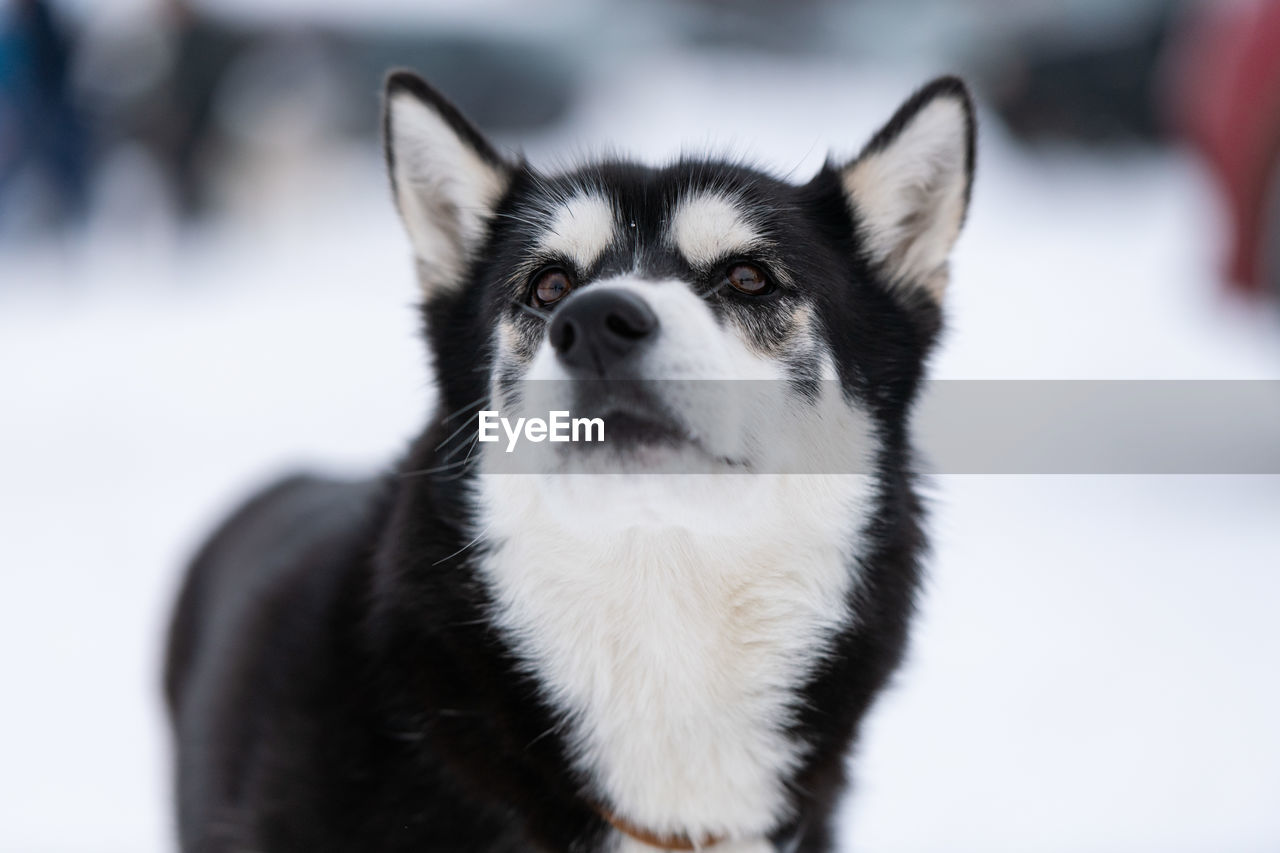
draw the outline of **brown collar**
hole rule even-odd
[[[714,846],[725,840],[725,836],[716,836],[708,835],[697,841],[684,834],[663,835],[651,832],[636,825],[613,813],[603,806],[597,806],[598,813],[618,831],[642,843],[658,849],[676,851],[700,851]]]

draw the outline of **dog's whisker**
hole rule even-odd
[[[491,396],[490,392],[485,395],[463,405],[450,414],[441,419],[442,423],[446,423],[458,416],[478,406],[483,406]]]
[[[527,751],[540,741],[545,738],[561,730],[564,727],[562,723],[557,722],[537,736],[524,746],[524,750]]]
[[[518,308],[547,323],[551,319],[549,313],[541,311],[519,300],[511,300]]]
[[[478,445],[479,441],[479,433],[478,430],[476,435],[473,439],[466,455],[462,461],[464,464],[470,460],[475,449]]]
[[[444,458],[446,460],[450,459],[460,452],[465,445],[464,443],[459,443],[446,454]],[[467,458],[469,458],[473,449],[479,438],[479,433],[477,429],[476,436],[472,438],[467,454]]]
[[[399,473],[395,476],[399,478],[410,478],[422,476],[429,476],[433,474],[445,472],[465,465],[470,459],[462,459],[427,468],[417,469]]]
[[[449,555],[437,561],[433,562],[433,567],[442,563],[447,562],[457,557],[480,542],[488,531],[491,525],[488,525],[476,535],[477,536],[461,548]]]
[[[440,476],[439,479],[444,482],[452,482],[460,479],[467,474],[469,464],[479,460],[479,456],[474,459],[472,455],[479,442],[479,432],[471,441],[466,455],[463,459],[446,463],[442,466],[454,470],[447,476]],[[446,459],[455,454],[461,449],[461,444],[447,455]],[[441,470],[441,474],[446,473]]]
[[[542,221],[535,220],[527,217],[524,217],[509,213],[494,214],[495,218],[507,219],[527,225],[533,228],[541,228],[545,227],[546,223]]]
[[[704,299],[716,294],[728,284],[728,280],[722,280],[722,281],[697,293],[698,297]]]
[[[464,422],[433,449],[439,451],[444,447],[464,430],[471,426],[470,420]],[[484,401],[489,400],[489,394],[485,398],[471,405],[475,407],[478,402],[480,408],[484,405]]]

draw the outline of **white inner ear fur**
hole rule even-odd
[[[435,289],[457,285],[461,281],[469,255],[476,250],[485,233],[487,221],[507,185],[504,171],[483,159],[432,107],[406,92],[391,96],[389,129],[397,203],[419,263],[421,284],[428,293]]]
[[[589,269],[617,237],[617,228],[613,209],[609,200],[597,194],[584,192],[574,196],[556,207],[550,227],[539,239],[539,247],[544,253],[567,256],[582,270]]]
[[[673,216],[669,237],[686,259],[694,266],[704,266],[728,255],[749,250],[761,241],[761,236],[740,204],[718,193],[701,193],[681,200]]]
[[[939,96],[916,113],[896,137],[880,150],[865,155],[844,169],[841,179],[847,196],[862,226],[861,236],[874,261],[889,274],[895,287],[924,289],[935,299],[941,299],[947,280],[946,261],[965,216],[967,180],[967,118],[964,105],[955,97]]]

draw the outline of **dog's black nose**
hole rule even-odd
[[[610,287],[585,289],[569,298],[555,310],[549,329],[549,339],[561,360],[568,366],[603,376],[608,368],[626,357],[658,329],[658,318],[643,298],[630,291]]]

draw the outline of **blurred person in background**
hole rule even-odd
[[[88,149],[85,124],[75,107],[69,82],[73,47],[70,37],[45,0],[12,0],[0,10],[0,234],[11,219],[24,225],[59,224],[78,221],[85,212],[88,193]]]
[[[1230,3],[1205,3],[1196,5],[1171,53],[1168,98],[1175,123],[1207,163],[1225,198],[1232,228],[1225,273],[1231,286],[1244,294],[1280,296],[1280,3],[1275,0],[1242,0]]]

